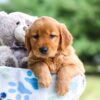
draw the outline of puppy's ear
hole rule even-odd
[[[60,28],[59,26],[60,30],[60,49],[63,50],[68,46],[72,44],[73,38],[71,34],[68,30],[66,26],[64,24],[60,24]]]
[[[26,31],[25,38],[25,45],[28,51],[28,54],[31,50],[31,46],[30,41],[30,31],[28,27],[25,31]]]

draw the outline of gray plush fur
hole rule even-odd
[[[0,46],[4,44],[2,39],[0,37]]]
[[[11,49],[7,46],[0,46],[0,66],[5,66],[14,67],[18,67],[18,62],[16,58],[13,54]]]
[[[18,46],[15,44],[11,49],[14,55],[17,59],[18,61],[18,67],[23,68],[27,67],[27,58],[28,54],[26,49],[24,49],[26,48],[22,46]]]

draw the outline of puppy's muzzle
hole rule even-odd
[[[39,48],[39,50],[41,53],[42,54],[47,54],[48,48],[46,47],[43,47]]]

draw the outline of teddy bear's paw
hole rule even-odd
[[[41,78],[39,78],[39,85],[42,87],[48,88],[50,86],[51,82],[51,76],[47,75],[49,76],[45,76]]]
[[[58,95],[63,96],[68,92],[68,85],[61,82],[60,84],[59,81],[56,85],[56,90],[58,94]]]

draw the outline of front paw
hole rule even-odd
[[[60,96],[64,96],[66,93],[67,91],[68,93],[68,85],[63,83],[64,82],[57,82],[56,86],[56,90],[57,92]]]
[[[39,79],[39,85],[42,87],[44,87],[48,88],[50,86],[51,82],[51,76],[45,76],[40,78]]]

